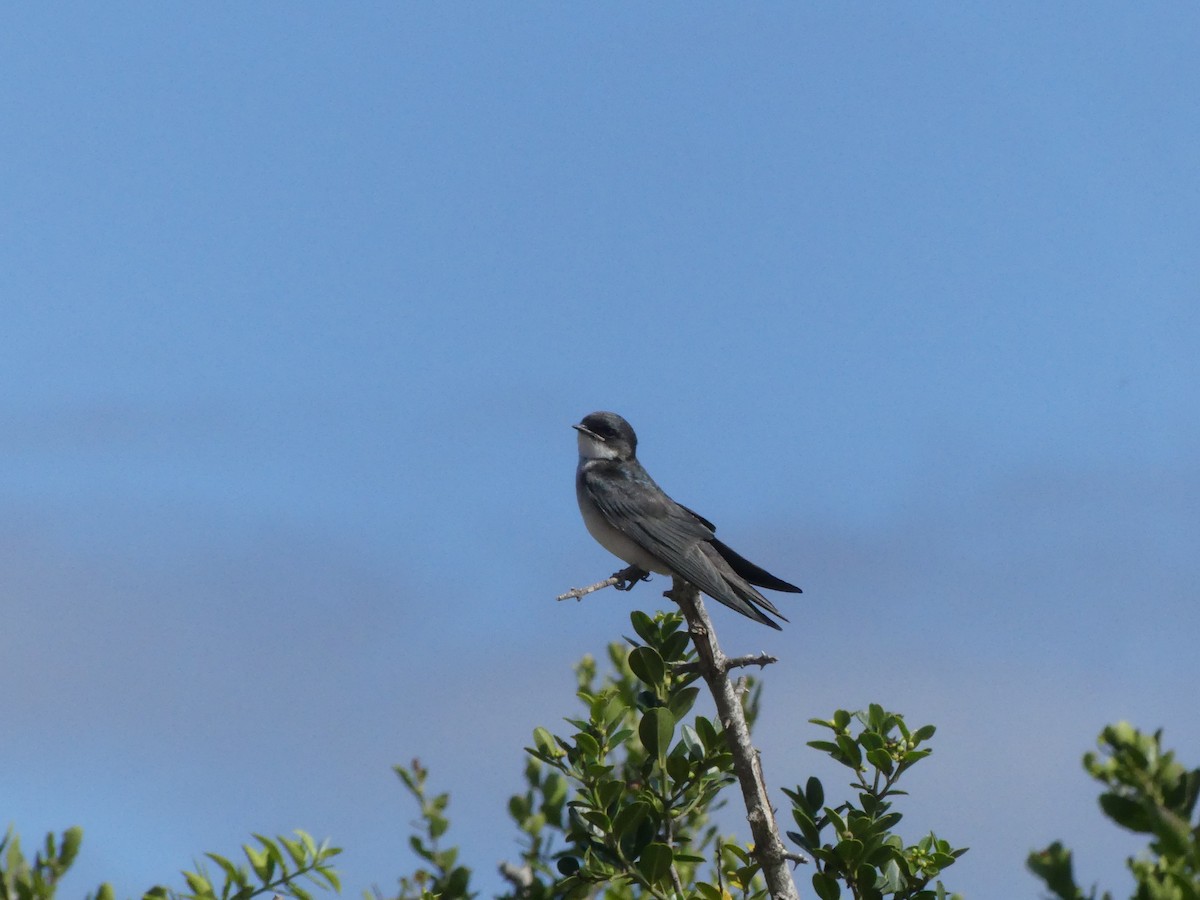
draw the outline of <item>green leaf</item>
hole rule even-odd
[[[643,682],[655,688],[664,685],[666,671],[663,659],[653,647],[643,646],[634,649],[629,655],[628,661],[631,671]]]
[[[599,742],[591,735],[584,732],[580,732],[575,737],[576,746],[584,761],[587,762],[598,761],[600,757],[601,753]]]
[[[815,871],[812,876],[812,884],[815,892],[821,900],[837,900],[840,896],[840,886],[837,880],[831,876],[819,871]]]
[[[903,815],[897,811],[892,813],[888,813],[879,817],[876,822],[876,827],[881,831],[886,831],[892,829],[902,819]]]
[[[59,856],[59,862],[64,870],[70,866],[78,854],[83,839],[83,830],[78,826],[74,826],[63,831],[62,844]]]
[[[666,751],[670,744],[674,732],[675,720],[669,709],[659,707],[648,710],[643,715],[638,729],[640,738],[648,753],[661,759],[665,757]]]
[[[280,834],[279,841],[287,852],[295,866],[302,867],[307,863],[307,857],[304,847],[301,841],[288,838]]]
[[[246,882],[246,875],[244,871],[240,870],[228,859],[220,855],[213,853],[206,853],[205,855],[219,866],[223,871],[227,882],[241,886],[244,886]]]
[[[883,748],[886,742],[884,737],[876,732],[867,730],[861,733],[858,739],[861,746],[868,751]]]
[[[834,850],[847,864],[847,868],[852,868],[863,857],[864,845],[862,841],[852,838],[847,838],[840,841],[835,845]]]
[[[685,631],[673,634],[662,643],[662,653],[665,660],[673,662],[683,662],[686,657],[686,650],[691,636]],[[687,676],[693,679],[700,676],[696,675]]]
[[[694,687],[688,687],[675,692],[668,701],[667,705],[674,715],[677,721],[682,720],[692,708],[700,691]]]
[[[626,787],[625,783],[614,779],[607,779],[598,783],[596,790],[596,795],[598,798],[601,806],[605,809],[612,807],[618,800],[624,792]]]
[[[648,844],[643,850],[637,862],[637,868],[651,884],[658,884],[669,876],[673,860],[673,852],[668,845],[656,842]]]
[[[644,801],[635,801],[619,811],[613,820],[613,833],[618,838],[633,831],[651,812],[650,804]]]
[[[183,871],[183,875],[193,893],[199,895],[210,895],[214,893],[212,886],[208,879],[201,874],[188,871]]]
[[[672,752],[666,759],[667,773],[676,784],[682,784],[687,781],[691,773],[691,764],[686,753]],[[677,745],[676,752],[683,746]]]
[[[828,806],[824,808],[824,812],[839,838],[844,834],[849,832],[845,819],[834,809]]]
[[[341,882],[336,870],[328,866],[317,866],[314,871],[320,874],[335,892],[341,892]]]
[[[470,870],[461,866],[453,869],[448,876],[443,894],[449,897],[461,897],[466,895],[468,890],[469,884]]]
[[[808,847],[813,847],[820,844],[820,832],[811,816],[804,810],[797,806],[793,806],[793,817],[796,823],[801,830],[801,835]]]
[[[630,616],[631,622],[636,633],[645,641],[652,644],[656,639],[658,635],[658,628],[650,616],[644,612],[639,610],[634,610]]]
[[[710,752],[719,749],[723,746],[722,737],[713,724],[709,719],[703,716],[697,716],[695,720],[695,728],[706,750]]]
[[[839,734],[836,739],[838,748],[841,754],[839,761],[857,770],[862,767],[862,757],[860,748],[856,741],[847,735]]]
[[[879,748],[867,751],[867,759],[875,768],[886,774],[891,774],[893,770],[894,764],[893,759],[885,749]]]
[[[609,834],[612,830],[612,825],[611,820],[607,814],[600,810],[588,809],[582,809],[578,812],[582,817],[601,831]]]
[[[274,863],[267,852],[258,850],[249,845],[243,845],[242,848],[255,874],[263,884],[269,883],[274,869]]]
[[[533,736],[535,746],[544,753],[550,756],[555,756],[559,755],[559,749],[554,740],[553,736],[546,728],[539,726],[534,729]]]
[[[899,893],[905,886],[905,879],[896,860],[891,858],[882,867],[879,874],[879,879],[874,886],[882,893],[889,894]]]
[[[1073,865],[1071,851],[1065,849],[1060,842],[1055,842],[1041,851],[1030,853],[1026,862],[1027,867],[1044,882],[1049,889],[1060,898],[1076,898],[1082,896],[1073,876]]]
[[[1142,804],[1124,796],[1113,793],[1104,793],[1099,798],[1099,803],[1106,815],[1119,825],[1132,831],[1140,833],[1152,833],[1153,829],[1152,819]]]
[[[913,733],[912,738],[914,744],[918,744],[932,737],[936,731],[936,727],[930,724],[920,727]]]

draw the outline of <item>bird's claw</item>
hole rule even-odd
[[[647,572],[635,566],[631,566],[615,573],[611,577],[617,579],[614,587],[619,591],[630,591],[638,582],[650,580],[650,574]]]

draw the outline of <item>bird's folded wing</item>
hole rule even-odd
[[[759,621],[778,627],[755,608],[756,602],[777,613],[772,604],[747,584],[740,592],[719,569],[720,556],[708,548],[715,559],[710,559],[703,546],[714,538],[713,531],[704,520],[674,502],[652,483],[642,484],[632,479],[588,477],[584,475],[584,488],[608,521],[647,552],[659,559],[671,570],[709,596]],[[727,575],[738,578],[732,570]]]

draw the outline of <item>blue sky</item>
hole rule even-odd
[[[974,899],[1038,895],[1023,856],[1058,837],[1077,848],[1081,880],[1123,889],[1122,859],[1138,842],[1103,823],[1078,761],[1104,723],[1127,717],[1200,763],[1195,687],[1200,349],[1199,11],[1192,4],[822,5],[115,5],[10,9],[0,36],[0,292],[4,313],[0,411],[0,649],[8,687],[0,736],[0,818],[33,842],[44,830],[84,825],[85,852],[64,891],[79,896],[107,878],[127,897],[167,879],[205,850],[230,853],[252,832],[304,828],[342,845],[348,895],[406,872],[409,805],[389,766],[419,756],[452,796],[453,831],[485,892],[497,886],[496,863],[517,853],[505,812],[532,728],[572,713],[570,664],[628,631],[628,610],[661,606],[660,583],[560,605],[552,597],[616,568],[577,520],[572,423],[593,409],[616,409],[638,428],[643,461],[667,491],[715,521],[730,544],[806,590],[782,601],[793,624],[780,634],[714,609],[727,651],[772,651],[760,736],[768,781],[788,787],[821,769],[807,718],[877,701],[939,728],[933,757],[913,776],[908,835],[931,828],[972,849],[947,880]]]

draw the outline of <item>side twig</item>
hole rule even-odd
[[[616,573],[605,580],[582,588],[573,588],[557,596],[556,600],[561,601],[569,599],[580,600],[588,594],[605,588],[614,586],[621,590],[629,590],[622,585],[629,585],[645,578],[646,572],[635,566],[630,566]]]
[[[723,670],[727,672],[736,668],[755,666],[763,667],[778,662],[777,658],[765,653],[741,656],[723,659],[722,664]],[[675,665],[674,669],[679,672],[701,672],[703,666],[698,662]]]
[[[732,663],[745,658],[729,659],[723,655],[697,589],[680,578],[674,578],[672,589],[664,594],[678,604],[687,622],[699,659],[700,674],[710,689],[733,756],[734,769],[742,791],[757,856],[772,900],[800,900],[787,863],[795,855],[788,852],[782,840],[768,794],[757,750],[753,746],[740,700],[727,675]]]

